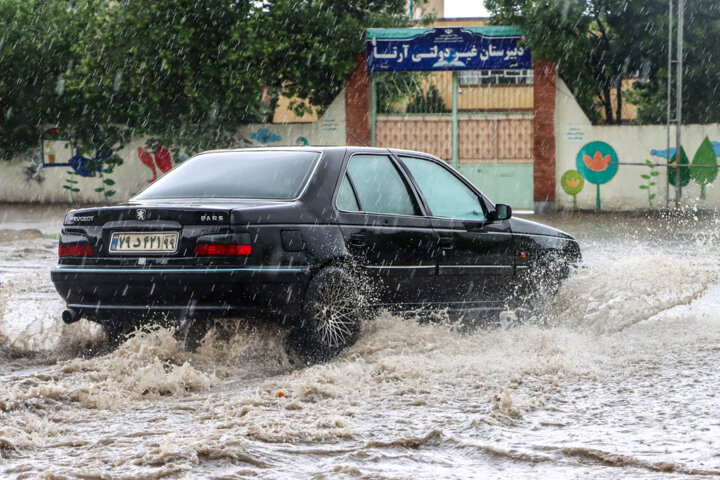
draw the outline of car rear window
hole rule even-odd
[[[306,183],[319,156],[319,152],[301,151],[235,151],[202,154],[187,161],[157,181],[133,198],[138,199],[210,198],[292,199],[298,196]]]

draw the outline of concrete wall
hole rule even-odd
[[[97,175],[88,177],[68,174],[79,170],[70,166],[50,166],[49,150],[56,158],[57,163],[64,163],[72,155],[64,142],[42,143],[36,149],[26,152],[9,162],[0,161],[0,202],[70,202],[70,193],[62,187],[70,180],[79,182],[71,185],[80,190],[72,195],[73,202],[96,203],[104,202],[103,194],[93,191],[101,185],[101,180]],[[238,137],[251,141],[253,145],[280,146],[305,145],[345,145],[345,94],[340,94],[318,122],[290,124],[254,124],[245,126],[238,131]],[[106,187],[117,192],[110,198],[111,202],[124,201],[148,185],[153,178],[153,170],[140,159],[138,147],[145,147],[145,138],[137,138],[119,152],[124,162],[109,176],[116,184]],[[166,169],[184,160],[182,156],[163,163],[152,151],[144,159],[154,165],[158,178],[163,172],[160,166]]]
[[[598,158],[600,166],[604,165],[606,157],[614,152],[618,162],[643,163],[647,160],[657,163],[666,163],[665,157],[667,129],[664,125],[641,126],[631,125],[606,126],[592,125],[573,97],[572,93],[562,80],[558,77],[556,92],[555,132],[556,136],[556,157],[555,194],[557,209],[569,209],[573,207],[573,197],[566,192],[561,184],[563,175],[570,170],[582,170],[580,163],[587,159],[593,166],[594,151],[603,150]],[[641,177],[652,173],[647,165],[635,166],[620,164],[610,180],[599,186],[599,205],[601,210],[635,210],[651,208],[649,193],[656,195],[652,200],[652,209],[664,209],[669,201],[674,206],[675,191],[672,185],[668,188],[667,167],[655,167],[657,174],[649,179]],[[702,141],[707,136],[711,142],[720,142],[720,124],[686,125],[682,128],[682,145],[691,164]],[[706,199],[701,199],[701,186],[692,178],[689,184],[682,189],[681,204],[701,208],[720,208],[720,179],[706,185]],[[578,209],[596,209],[598,205],[598,187],[584,178],[584,186],[576,196]],[[714,143],[715,155],[720,155],[720,143]],[[671,132],[671,148],[675,143],[675,128]],[[640,185],[649,185],[650,180],[657,184],[641,190]],[[591,142],[604,142],[607,147]]]

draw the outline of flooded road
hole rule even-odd
[[[383,314],[365,325],[357,345],[329,364],[300,368],[288,361],[283,348],[283,330],[243,324],[211,332],[197,351],[191,354],[178,345],[170,330],[160,328],[135,336],[108,354],[99,328],[84,321],[66,327],[58,318],[63,306],[48,277],[56,259],[56,241],[37,232],[0,236],[0,478],[423,478],[624,478],[720,476],[720,299],[719,272],[720,217],[710,215],[677,217],[598,214],[528,217],[574,233],[582,245],[586,268],[572,274],[541,318],[527,324],[460,332],[451,325]]]

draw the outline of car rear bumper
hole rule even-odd
[[[58,292],[66,302],[67,306],[87,318],[106,315],[154,313],[172,313],[207,314],[242,312],[281,312],[286,315],[299,314],[305,289],[310,277],[310,270],[306,267],[247,267],[127,268],[71,266],[61,266],[52,270],[51,278]]]

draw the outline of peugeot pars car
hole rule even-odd
[[[361,321],[370,308],[406,309],[421,308],[498,311],[528,299],[537,283],[557,284],[580,259],[579,245],[571,236],[553,228],[513,217],[509,205],[494,204],[443,160],[420,152],[362,147],[305,147],[209,151],[189,159],[122,205],[69,211],[65,219],[59,242],[59,265],[50,274],[57,290],[68,304],[62,318],[69,323],[83,317],[102,324],[108,337],[120,335],[140,320],[158,314],[180,318],[227,315],[287,323],[304,346],[327,358],[355,342]]]

